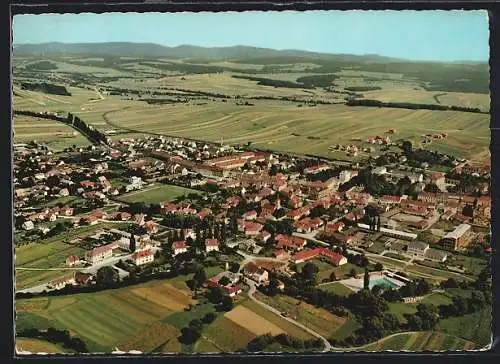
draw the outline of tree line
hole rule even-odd
[[[346,106],[357,106],[380,107],[397,108],[412,109],[416,109],[439,110],[444,111],[449,110],[466,112],[479,113],[489,114],[489,112],[476,108],[461,106],[450,106],[435,104],[420,104],[414,103],[392,102],[383,102],[378,100],[366,99],[354,99],[352,98],[346,101]]]

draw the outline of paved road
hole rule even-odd
[[[312,330],[298,322],[288,317],[282,316],[281,312],[270,306],[260,301],[253,296],[256,290],[256,287],[254,282],[248,279],[247,280],[248,285],[249,283],[250,289],[248,292],[248,297],[255,302],[267,310],[277,315],[295,325],[301,328],[312,335],[322,340],[325,345],[323,352],[330,351],[332,347],[328,340],[322,336],[318,333]]]

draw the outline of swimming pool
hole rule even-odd
[[[384,277],[385,278],[380,278],[370,279],[369,288],[371,289],[376,285],[381,285],[381,286],[394,289],[394,288],[398,288],[398,285]]]

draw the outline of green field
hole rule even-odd
[[[407,351],[411,352],[422,351],[441,351],[464,350],[471,350],[475,348],[475,346],[473,342],[465,340],[449,335],[437,332],[418,332],[414,333],[404,333],[398,334],[369,345],[362,347],[362,351]]]
[[[331,292],[335,293],[335,294],[343,296],[347,296],[355,292],[342,284],[338,282],[334,282],[334,283],[322,285],[318,287],[320,289],[324,291]]]
[[[406,322],[406,320],[404,316],[404,314],[413,314],[417,311],[416,306],[417,305],[408,304],[401,302],[393,302],[388,304],[390,312],[396,315],[400,322]]]
[[[477,346],[477,348],[483,348],[490,344],[492,331],[491,327],[492,323],[492,314],[491,307],[477,312],[460,317],[454,317],[440,320],[438,324],[439,329],[448,334],[457,336],[465,340],[473,341]]]
[[[57,151],[61,151],[74,145],[77,146],[87,146],[91,144],[84,136],[77,132],[72,128],[59,122],[53,120],[33,118],[25,116],[16,116],[13,121],[14,129],[14,143],[26,143],[34,140],[38,142],[42,142],[52,149]]]
[[[313,259],[309,261],[297,264],[297,268],[299,272],[302,270],[303,266],[309,262],[314,264],[319,268],[318,277],[320,282],[324,279],[329,279],[331,273],[335,273],[337,279],[347,278],[350,273],[351,269],[355,269],[357,274],[362,273],[364,269],[353,264],[349,263],[337,267],[327,262],[320,259]]]
[[[168,185],[161,184],[157,185],[151,186],[146,187],[142,190],[135,191],[119,196],[120,200],[127,203],[142,202],[147,204],[151,204],[158,203],[164,201],[172,201],[181,196],[187,195],[192,193],[196,194],[200,194],[199,191],[172,185]]]

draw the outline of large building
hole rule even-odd
[[[445,249],[456,250],[464,248],[467,244],[471,227],[469,224],[460,224],[452,231],[448,233],[444,236],[442,240],[442,244]]]

